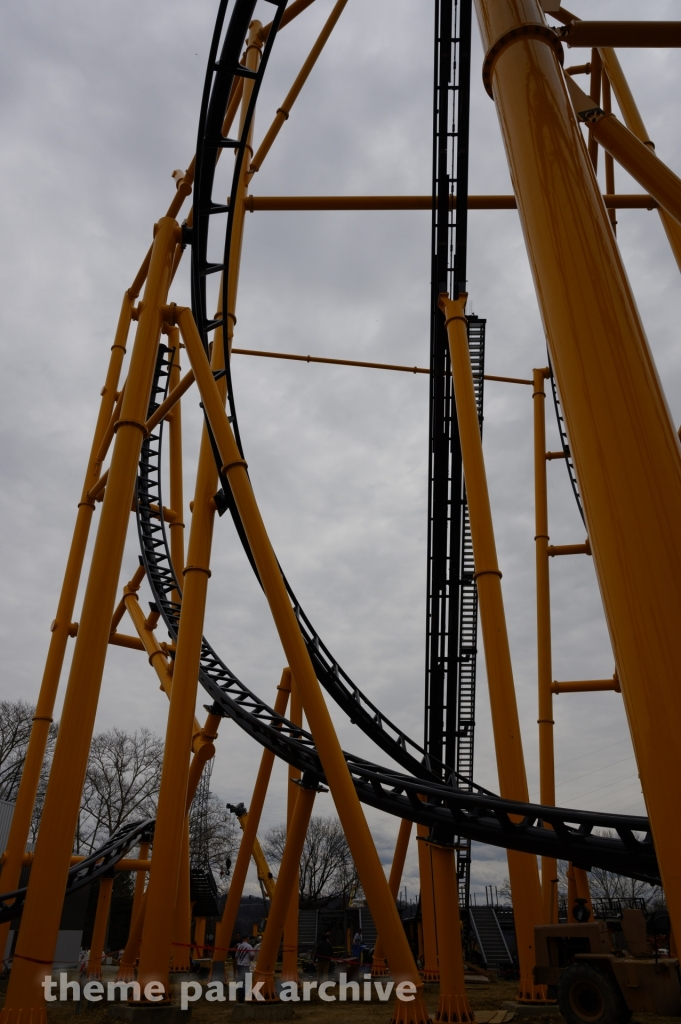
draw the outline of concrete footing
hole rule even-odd
[[[184,1024],[191,1019],[191,1008],[185,1011],[174,1005],[149,1006],[133,1006],[123,1003],[109,1005],[108,1016],[110,1020],[126,1021],[132,1024]]]
[[[503,1008],[514,1011],[521,1016],[542,1016],[551,1015],[560,1016],[560,1011],[556,1002],[540,1004],[524,1003],[517,1001],[504,1001],[502,1004]]]
[[[293,1006],[288,1003],[282,1002],[271,1003],[246,1002],[235,1004],[231,1016],[232,1021],[275,1021],[292,1019],[296,1017]]]

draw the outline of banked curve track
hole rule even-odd
[[[107,875],[114,869],[114,865],[131,849],[141,842],[152,838],[155,824],[154,818],[141,821],[129,822],[122,826],[106,840],[102,846],[69,869],[65,893],[65,898],[97,879]],[[14,891],[0,895],[0,924],[20,918],[28,889],[24,887]]]
[[[325,646],[287,584],[289,594],[319,681],[347,716],[408,774],[385,768],[346,752],[346,760],[361,801],[396,816],[447,829],[491,845],[570,860],[581,866],[599,866],[658,885],[660,876],[647,818],[573,810],[507,801],[475,785],[472,793],[457,789],[452,770],[433,772],[422,748],[389,720],[355,685]],[[199,123],[194,201],[194,226],[189,237],[192,249],[192,301],[194,315],[206,349],[212,331],[223,323],[208,315],[205,284],[208,273],[221,272],[226,283],[237,184],[257,96],[286,1],[274,0],[276,11],[255,82],[240,139],[225,139],[220,135],[227,101],[235,76],[244,72],[239,63],[256,0],[235,0],[218,58],[227,5],[222,1],[213,37]],[[312,736],[276,713],[235,676],[204,637],[199,674],[201,684],[213,700],[215,711],[230,719],[262,745],[301,770],[324,776]],[[172,594],[182,592],[173,572],[164,521],[151,508],[162,509],[161,467],[162,423],[143,445],[137,491],[137,520],[142,556],[156,605],[173,639],[177,638],[180,610]],[[233,183],[228,205],[215,202],[212,194],[217,153],[222,147],[235,149]],[[211,217],[216,213],[228,214],[223,263],[208,263],[207,256]],[[215,498],[221,511],[229,510],[252,566],[253,560],[226,478],[220,477],[222,489]],[[168,375],[167,350],[160,351],[149,413],[155,409],[166,393]],[[226,359],[230,418],[243,455],[229,365]],[[218,471],[221,461],[214,446]],[[452,784],[441,783],[443,774]],[[227,308],[224,293],[221,308]]]

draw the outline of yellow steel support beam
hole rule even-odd
[[[496,103],[553,366],[559,388],[597,574],[670,915],[676,931],[681,930],[681,824],[669,808],[675,806],[681,763],[681,692],[678,685],[681,644],[678,622],[681,605],[681,450],[617,245],[607,219],[556,55],[539,34],[547,28],[537,0],[475,0],[486,51],[502,36],[517,35],[490,66]],[[535,39],[524,26],[529,25],[538,27]],[[612,83],[614,77],[602,53]]]
[[[171,556],[173,569],[178,580],[182,578],[184,567],[184,505],[183,482],[181,401],[177,401],[167,415],[169,419],[169,457],[170,503],[175,515],[169,525]],[[171,393],[181,384],[180,373],[180,347],[179,332],[176,328],[168,327],[168,343],[171,355],[171,365],[169,373],[169,389]],[[172,596],[176,602],[180,604],[180,595],[175,589]]]
[[[391,894],[395,900],[397,899],[413,825],[409,819],[401,819],[388,883]],[[389,969],[386,963],[381,936],[378,934],[373,953],[371,974],[375,977],[389,975]]]
[[[263,748],[259,768],[244,828],[242,839],[233,872],[227,899],[221,920],[216,928],[215,947],[213,959],[213,969],[217,963],[225,961],[235,924],[250,861],[257,838],[257,832],[274,762],[274,753]],[[283,671],[274,705],[275,714],[285,715],[291,689],[291,670],[287,668]]]
[[[610,85],[614,93],[621,111],[625,124],[634,135],[647,146],[653,149],[655,144],[651,141],[624,74],[615,51],[609,48],[601,48],[600,52]],[[681,269],[681,227],[673,217],[663,208],[658,208],[659,215],[679,269]]]
[[[336,0],[334,7],[280,108],[278,109],[273,122],[263,139],[250,164],[249,176],[258,171],[286,120],[288,119],[291,109],[309,76],[344,9],[349,0]]]
[[[570,77],[566,76],[565,80],[574,108],[580,119],[586,123],[590,133],[597,141],[677,222],[681,224],[681,179],[623,124],[611,113],[606,114],[600,107],[594,107],[592,98],[587,96]]]
[[[165,400],[161,403],[157,409],[145,423],[145,428],[149,434],[161,420],[165,419],[174,408],[176,404],[194,382],[193,372],[190,370],[172,389]]]
[[[475,1015],[471,1007],[466,993],[458,897],[459,889],[456,870],[454,846],[429,841],[433,874],[433,886],[435,898],[438,954],[440,981],[440,996],[434,1020],[438,1022],[457,1022],[461,1024],[475,1021]]]
[[[25,1019],[32,1011],[44,1012],[43,981],[46,963],[52,963],[59,927],[63,898],[80,803],[82,787],[95,718],[125,542],[161,328],[161,305],[166,302],[174,248],[181,235],[177,222],[164,218],[158,222],[143,302],[132,353],[125,396],[118,425],[108,483],[95,543],[61,720],[15,957],[2,1018],[4,1024]]]
[[[145,871],[150,870],[151,861],[145,857],[135,858],[122,858],[114,864],[113,870],[118,871]],[[23,855],[22,862],[23,866],[32,865],[35,855],[33,852],[27,852]],[[70,858],[70,867],[82,862],[87,858],[83,855],[72,855]],[[1,856],[3,864],[6,857],[6,853]]]
[[[458,424],[469,509],[476,578],[489,690],[500,791],[503,797],[526,802],[529,797],[503,600],[479,425],[464,313],[466,295],[455,301],[442,294],[440,301],[445,317],[451,360]],[[507,854],[513,898],[520,973],[519,998],[523,1001],[545,1001],[546,994],[544,986],[535,986],[532,973],[535,961],[534,927],[543,920],[540,884],[536,858],[510,850]]]
[[[252,490],[245,463],[238,448],[190,310],[170,307],[167,314],[177,320],[211,428],[244,526],[268,603],[300,695],[303,705],[353,858],[375,922],[383,932],[387,956],[394,978],[416,984],[415,1000],[396,1008],[397,1020],[408,1018],[416,1024],[428,1018],[416,967],[340,745],[288,596],[278,563],[267,534]]]
[[[137,872],[131,915],[131,921],[125,948],[120,958],[116,980],[127,981],[135,980],[135,964],[139,950],[142,929],[145,888],[147,876],[147,870],[139,868]],[[147,858],[149,853],[149,842],[141,842],[140,847],[140,858]]]
[[[268,211],[329,211],[432,210],[432,196],[257,196],[249,195],[244,200],[245,209],[249,212]],[[603,199],[607,207],[651,210],[657,208],[658,204],[651,196],[643,194],[604,194]],[[474,210],[517,210],[516,198],[512,195],[473,195],[468,197],[468,208]],[[450,197],[450,209],[456,209],[456,197]]]
[[[547,553],[549,557],[557,557],[581,554],[592,555],[591,548],[588,540],[581,544],[561,545],[547,545]]]
[[[600,106],[601,98],[602,62],[598,49],[594,48],[592,51],[592,55],[590,67],[590,97],[596,106]],[[598,167],[598,144],[595,137],[589,136],[589,154],[594,168],[594,172],[597,173]]]
[[[654,143],[651,141],[616,53],[611,47],[600,47],[599,49],[605,73],[619,105],[625,124],[636,137],[648,146],[654,149]],[[659,215],[678,266],[681,270],[681,226],[664,209],[659,208]],[[578,21],[575,15],[562,8],[552,15],[565,24]]]
[[[681,21],[640,21],[576,20],[558,31],[559,37],[571,47],[599,47],[674,48],[681,47]]]
[[[2,868],[1,883],[4,891],[12,891],[19,886],[23,853],[26,847],[62,668],[76,600],[95,502],[88,497],[88,491],[99,475],[97,456],[103,435],[114,409],[134,302],[140,291],[133,286],[124,295],[104,385],[102,389],[100,407],[87,465],[84,482],[55,619],[52,623],[50,642],[10,829],[7,846],[7,857]],[[5,950],[10,922],[0,924],[0,949]]]
[[[298,865],[290,892],[290,899],[283,930],[283,946],[282,967],[280,981],[300,983],[298,968],[298,942],[300,870]],[[298,783],[301,777],[300,770],[286,764],[288,779],[287,806],[287,833],[291,829],[296,802],[300,791]],[[294,725],[302,728],[303,722],[302,704],[294,680],[291,692],[290,722]]]
[[[243,349],[234,347],[230,350],[232,355],[241,354],[252,356],[325,364],[349,366],[387,370],[430,375],[429,368],[352,360],[348,360],[259,350]],[[484,380],[528,385],[532,385],[533,380],[491,375],[484,375]]]
[[[185,814],[182,834],[177,885],[174,904],[174,912],[172,926],[172,941],[170,957],[170,973],[182,973],[191,970],[191,927],[192,911],[190,881],[189,815]]]
[[[168,968],[175,902],[182,855],[182,840],[190,767],[185,752],[189,750],[197,685],[210,563],[215,506],[213,496],[217,488],[217,476],[210,437],[205,427],[202,431],[188,550],[184,574],[183,596],[174,669],[155,833],[155,870],[150,879],[139,964],[139,979],[143,988],[150,981],[162,983],[168,992]],[[218,313],[227,324],[228,346],[233,329],[243,230],[243,207],[240,203],[234,212],[228,274],[226,309],[219,308]],[[262,24],[254,20],[249,27],[244,63],[249,70],[256,70],[259,64],[262,44],[257,38]],[[212,371],[224,369],[225,350],[223,328],[214,332],[211,360]],[[254,84],[253,79],[244,79],[241,102],[239,136],[243,133],[247,111]],[[246,157],[243,162],[238,189],[239,198],[244,194],[253,125],[252,119]],[[223,376],[215,393],[224,412],[226,385]],[[206,361],[206,369],[215,384],[211,368]]]
[[[293,0],[287,7],[281,19],[279,26],[279,31],[311,5],[315,0]],[[272,27],[272,22],[260,28],[258,34],[258,38],[262,43],[266,42]]]
[[[606,192],[615,193],[615,183],[614,160],[611,152],[605,151],[604,156],[604,162],[606,185]],[[611,85],[607,73],[602,69],[602,86],[603,98],[602,103],[603,109],[606,114],[612,113],[612,106]],[[614,232],[616,235],[617,225],[617,216],[614,208],[608,207],[608,216]],[[598,147],[597,139],[590,134],[589,139],[590,151],[593,142]],[[599,54],[600,60],[600,51],[593,51]],[[663,211],[665,216],[667,216],[666,211]],[[659,205],[657,210],[660,211]]]
[[[258,954],[253,980],[254,985],[262,983],[261,996],[267,1002],[275,1002],[279,1001],[274,982],[274,970],[286,918],[295,887],[297,897],[297,880],[299,872],[300,861],[317,790],[315,785],[307,786],[303,784],[300,788],[288,828],[285,845],[278,876],[263,938]]]
[[[428,826],[417,824],[417,844],[419,873],[423,952],[423,966],[420,974],[424,982],[431,983],[440,981],[435,911],[435,899],[433,887],[433,868],[430,848],[426,841],[429,834]]]
[[[538,710],[540,793],[540,804],[555,806],[554,727],[551,684],[552,678],[551,610],[550,605],[549,542],[545,408],[545,381],[550,372],[547,368],[533,369],[534,471],[535,499],[535,562],[536,584]],[[558,893],[553,881],[557,876],[557,862],[555,858],[541,857],[542,899],[545,924],[558,923]]]
[[[621,689],[616,673],[611,679],[601,680],[587,680],[564,682],[559,682],[553,681],[551,684],[551,692],[556,694],[574,692],[587,692],[612,691],[620,693]]]
[[[86,970],[88,978],[97,979],[102,977],[102,964],[104,956],[104,947],[111,903],[114,876],[100,878],[97,904],[88,961]]]

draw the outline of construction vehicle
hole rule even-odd
[[[629,1020],[632,1014],[642,1012],[665,1016],[681,1016],[681,988],[678,957],[660,956],[657,946],[650,943],[643,910],[624,909],[620,920],[577,921],[573,923],[536,926],[535,939],[537,961],[534,971],[535,983],[549,986],[549,994],[555,994],[561,1014],[569,1024],[618,1024]]]
[[[252,856],[257,870],[257,875],[266,908],[274,895],[275,879],[270,869],[257,836],[253,844]],[[243,832],[245,829],[248,818],[248,812],[243,802],[237,805],[227,804],[227,808],[236,816]]]

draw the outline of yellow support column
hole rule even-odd
[[[204,950],[206,925],[206,918],[201,916],[195,918],[195,925],[194,944],[195,955],[197,959],[203,959]]]
[[[440,997],[434,1021],[464,1024],[476,1020],[465,990],[464,967],[458,899],[458,885],[453,844],[431,840],[426,844],[430,847],[433,871],[440,978]]]
[[[626,125],[633,134],[653,151],[655,147],[649,136],[615,51],[610,48],[600,48],[600,53],[608,79],[616,98]],[[681,269],[681,226],[663,207],[659,207],[658,212],[679,269]]]
[[[397,899],[413,825],[409,819],[402,819],[400,825],[388,883],[391,894],[395,900]],[[378,934],[372,958],[372,967],[371,971],[372,977],[381,977],[389,974],[389,968],[386,963],[381,936]]]
[[[77,515],[55,619],[52,623],[49,647],[7,843],[7,855],[0,877],[3,892],[14,891],[19,885],[23,856],[25,852],[59,683],[83,565],[95,503],[87,494],[99,476],[98,455],[102,439],[114,410],[122,365],[125,354],[134,301],[141,285],[137,283],[124,295],[104,386]],[[0,950],[4,951],[11,922],[0,924]]]
[[[570,76],[566,76],[567,88],[578,116],[586,123],[590,133],[605,150],[613,156],[677,223],[681,224],[681,179],[655,155],[654,151],[639,140],[615,115],[593,107],[593,101],[579,87]]]
[[[264,1000],[270,1002],[278,1001],[274,980],[274,969],[282,936],[285,921],[291,901],[292,890],[298,876],[301,855],[317,791],[327,792],[320,788],[315,778],[307,782],[303,776],[287,835],[284,851],[263,937],[259,951],[252,984],[262,983],[261,995]]]
[[[190,887],[189,819],[186,813],[183,828],[181,853],[173,922],[172,929],[172,939],[170,961],[170,973],[188,972],[191,968],[191,931],[192,909]]]
[[[274,754],[267,749],[263,751],[237,859],[233,869],[232,879],[221,921],[216,930],[213,969],[218,962],[225,963],[235,924],[256,836],[274,762]],[[291,672],[287,667],[282,674],[274,706],[275,713],[285,716],[291,687]]]
[[[546,456],[545,405],[544,383],[549,374],[548,369],[533,369],[535,516],[536,597],[537,607],[537,644],[540,804],[555,806],[554,730],[552,681],[551,613],[550,608],[549,543]],[[556,858],[541,857],[542,896],[545,924],[557,923],[558,917],[557,865]]]
[[[119,422],[72,663],[25,906],[5,1004],[0,1020],[4,1023],[45,1019],[43,976],[54,955],[81,794],[107,650],[140,453],[162,322],[160,308],[166,300],[174,248],[180,237],[179,224],[164,217],[158,223]]]
[[[573,866],[574,875],[576,890],[576,896],[585,900],[585,904],[589,910],[593,921],[594,914],[587,870]]]
[[[613,156],[606,151],[604,155],[605,181],[605,191],[607,195],[615,195],[615,184],[614,161]],[[610,81],[607,74],[603,73],[603,101],[602,106],[605,113],[607,114],[612,112],[611,99],[611,90]],[[615,209],[610,207],[607,212],[614,232],[616,235],[617,227],[617,214]],[[589,135],[589,139],[590,145],[593,137]],[[597,145],[597,140],[593,138],[594,143]],[[658,206],[658,210],[663,209]]]
[[[184,581],[182,606],[166,739],[166,755],[164,759],[156,829],[156,871],[150,881],[139,968],[140,980],[145,984],[150,981],[160,981],[168,992],[168,967],[174,900],[167,900],[168,893],[176,894],[179,867],[181,834],[184,806],[178,794],[186,794],[189,768],[184,758],[190,719],[189,709],[195,702],[210,558],[214,512],[213,496],[217,488],[217,474],[208,432],[204,429],[202,436],[186,565],[183,571]],[[227,327],[228,344],[233,329],[243,230],[243,204],[240,199],[246,192],[249,147],[242,168],[239,201],[234,212],[227,287],[227,309],[218,308],[218,318],[222,316]],[[258,68],[262,46],[257,36],[262,26],[257,20],[250,24],[244,64],[250,71]],[[223,328],[217,328],[213,337],[211,363],[213,371],[224,369]],[[240,136],[243,130],[247,108],[254,82],[246,78],[242,91]],[[220,381],[219,394],[223,409],[226,394],[224,378]],[[250,143],[253,129],[252,121],[249,137]]]
[[[169,454],[170,506],[176,516],[168,526],[173,568],[178,579],[181,580],[184,569],[184,510],[181,403],[179,400],[167,417],[169,424]],[[173,390],[180,382],[181,377],[180,358],[180,343],[179,332],[176,328],[168,327],[168,346],[172,354],[172,362],[169,375],[169,391]],[[174,594],[174,599],[179,601],[179,595]]]
[[[134,968],[139,951],[142,931],[145,903],[144,898],[147,873],[145,869],[137,871],[130,926],[125,948],[119,962],[119,969],[116,975],[116,980],[127,981],[134,980],[135,974]],[[140,860],[148,859],[150,842],[141,842],[139,853]]]
[[[346,762],[287,592],[276,557],[263,523],[243,460],[237,445],[190,310],[171,306],[167,312],[179,325],[196,381],[237,506],[279,636],[296,683],[325,774],[375,923],[382,932],[387,956],[394,978],[415,985],[414,1001],[403,1001],[395,1008],[396,1020],[417,1023],[429,1020],[416,966]]]
[[[283,955],[281,981],[294,982],[299,985],[298,960],[299,886],[300,872],[298,867],[291,891],[290,901],[283,930]],[[300,790],[298,783],[302,774],[299,769],[286,765],[288,771],[287,832],[291,827],[295,806]],[[294,725],[302,727],[303,722],[302,705],[294,683],[291,693],[291,705],[290,720]]]
[[[476,0],[484,47],[488,52],[488,78],[494,93],[515,192],[583,502],[590,542],[672,925],[681,929],[681,821],[668,811],[677,801],[677,780],[681,774],[681,693],[678,682],[681,659],[681,534],[681,449],[617,245],[609,224],[552,45],[537,0]],[[503,36],[514,41],[492,54],[493,44]],[[602,51],[606,70],[614,87],[614,77]]]
[[[433,884],[433,869],[430,848],[426,841],[429,834],[428,826],[417,825],[417,845],[419,869],[423,951],[424,949],[423,968],[420,973],[422,980],[429,983],[437,983],[440,979],[440,975],[438,963],[438,952]]]
[[[209,438],[204,428],[202,436],[183,589],[183,595],[166,733],[164,757],[155,831],[154,866],[147,892],[147,904],[139,966],[139,978],[142,988],[151,981],[162,983],[168,993],[168,976],[185,818],[185,806],[189,773],[189,753],[191,748],[205,607],[210,571],[210,557],[215,510],[212,499],[217,489],[217,475]],[[221,369],[223,365],[221,344],[213,344],[213,369]],[[224,377],[222,383],[220,402],[224,401]]]
[[[347,0],[336,0],[336,4],[304,63],[282,105],[278,109],[274,120],[266,134],[250,164],[249,177],[259,170],[264,160],[283,125],[288,119],[291,109],[309,76],[347,3]]]
[[[451,360],[458,422],[469,509],[476,578],[491,707],[494,738],[501,796],[527,802],[529,797],[501,585],[475,396],[464,313],[466,296],[453,300],[442,294],[440,301],[445,317]],[[507,854],[512,893],[520,972],[519,1000],[532,1002],[546,1000],[545,988],[534,984],[532,972],[535,961],[534,927],[544,921],[536,857],[509,850]]]
[[[132,915],[130,928],[126,945],[120,960],[119,969],[116,975],[116,980],[125,981],[131,981],[135,979],[135,967],[140,947],[146,907],[146,892],[139,905]]]
[[[100,879],[98,898],[87,967],[87,976],[91,979],[99,979],[102,975],[102,966],[105,949],[106,932],[109,916],[114,878],[113,874],[109,877],[104,877]]]

